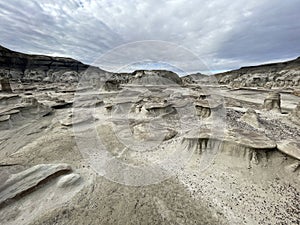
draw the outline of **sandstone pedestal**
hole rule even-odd
[[[12,90],[8,79],[6,78],[2,78],[1,80],[0,78],[1,88],[2,92],[12,93]]]
[[[281,113],[281,100],[280,93],[276,92],[272,92],[271,91],[264,101],[264,105],[263,108],[268,111],[273,111]]]

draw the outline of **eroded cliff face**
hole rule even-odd
[[[58,57],[54,57],[39,55],[32,55],[16,52],[0,46],[0,76],[8,78],[18,80],[49,81],[63,81],[63,76],[68,76],[67,80],[78,80],[78,74],[86,70],[89,66],[82,63],[76,60],[69,58]],[[68,74],[64,73],[68,72]]]
[[[297,59],[289,61],[262,65],[255,66],[243,67],[239,69],[217,74],[213,75],[214,79],[210,78],[202,74],[194,74],[186,76],[182,78],[185,83],[205,83],[213,81],[222,85],[227,85],[233,88],[248,87],[263,87],[268,89],[280,87],[300,87],[300,56]]]
[[[263,65],[247,67],[243,67],[239,69],[223,73],[217,74],[215,76],[220,84],[225,84],[230,85],[236,87],[263,87],[267,88],[278,87],[289,87],[300,86],[300,56],[296,59],[291,61]]]

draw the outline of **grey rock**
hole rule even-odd
[[[1,91],[3,92],[12,93],[12,91],[9,80],[8,78],[2,78],[2,79],[0,78],[1,87]]]
[[[300,124],[300,101],[298,104],[293,110],[290,114],[289,117],[294,123],[299,124]]]
[[[38,82],[42,81],[47,82],[78,82],[81,75],[84,71],[88,70],[92,70],[93,66],[86,65],[76,60],[69,58],[58,57],[54,57],[39,55],[30,55],[13,51],[6,48],[0,46],[0,73],[4,73],[0,77],[8,77],[10,79],[33,82],[31,81]],[[101,73],[105,72],[98,68],[96,69]]]
[[[57,185],[58,187],[63,188],[64,188],[75,185],[81,178],[82,177],[78,174],[72,173],[73,174],[69,174],[62,177],[58,180]]]
[[[299,86],[300,74],[300,56],[297,59],[285,62],[281,62],[262,65],[255,66],[243,67],[237,70],[230,71],[214,75],[220,84],[230,85],[237,87],[264,87],[268,88],[277,87],[282,87],[286,86],[293,87]]]
[[[299,160],[300,160],[300,142],[295,140],[287,140],[277,143],[277,146],[278,150],[290,156]]]
[[[274,111],[280,113],[281,113],[281,98],[280,93],[276,92],[272,92],[271,91],[264,101],[264,106],[263,106],[265,110],[270,111]]]
[[[105,81],[105,82],[102,88],[104,89],[102,90],[109,91],[116,91],[120,89],[120,82],[117,80],[109,80]]]
[[[256,128],[260,128],[261,127],[261,123],[260,125],[258,114],[254,111],[256,110],[250,109],[248,109],[244,115],[240,118],[240,121],[242,121]]]
[[[179,76],[175,73],[170,71],[162,70],[138,70],[132,73],[133,78],[131,78],[129,83],[137,85],[179,85],[183,84]]]
[[[185,135],[185,139],[213,139],[217,140],[231,143],[237,146],[242,146],[246,148],[258,149],[260,150],[275,149],[276,147],[276,143],[262,133],[258,133],[253,131],[249,131],[240,129],[236,129],[226,130],[224,134],[225,135],[219,134],[217,134],[213,135],[211,129],[200,129],[202,130],[194,131],[194,130]]]
[[[50,177],[57,176],[62,173],[66,173],[71,171],[71,167],[66,164],[41,164],[30,168],[17,174],[13,174],[7,179],[5,183],[0,186],[0,205],[5,204],[5,202],[14,198],[19,195],[23,194],[27,191],[33,188],[38,186],[40,182],[47,181]]]
[[[218,101],[216,101],[212,99],[207,98],[205,99],[199,99],[194,102],[195,107],[197,116],[198,116],[201,118],[205,118],[214,117],[215,113],[222,108],[222,103]]]

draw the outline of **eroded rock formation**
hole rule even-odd
[[[183,143],[187,142],[191,146],[196,146],[196,153],[201,154],[206,151],[211,152],[211,154],[215,154],[218,152],[224,152],[225,154],[229,154],[233,156],[243,158],[249,168],[254,164],[258,164],[260,160],[266,161],[267,157],[266,152],[270,150],[274,150],[276,147],[276,143],[267,137],[263,133],[259,133],[237,129],[227,130],[223,133],[219,133],[211,129],[201,129],[201,130],[189,132],[184,138],[184,142]]]
[[[8,78],[0,78],[1,90],[2,92],[11,93],[12,93],[12,91],[9,80]]]
[[[300,160],[300,142],[297,140],[284,140],[286,141],[279,142],[277,145],[278,150],[279,150],[284,153],[290,156],[295,158],[296,159]]]
[[[196,114],[201,118],[205,118],[214,117],[217,112],[223,107],[221,102],[216,101],[212,99],[208,99],[206,98],[204,99],[201,98],[197,100],[194,103],[196,110]]]
[[[1,54],[0,69],[1,71],[9,76],[13,79],[18,79],[29,80],[42,81],[48,77],[53,80],[55,76],[60,78],[58,79],[63,79],[63,75],[65,72],[72,71],[79,73],[85,71],[89,66],[82,63],[73,59],[67,58],[57,57],[53,57],[38,55],[30,55],[12,51],[4,47],[0,46],[0,56]],[[69,73],[64,75],[69,81],[71,73]]]
[[[300,124],[300,101],[290,114],[289,117],[294,123],[299,124]]]
[[[260,128],[261,126],[260,122],[259,121],[259,117],[255,110],[251,109],[248,109],[244,115],[242,116],[240,120],[256,128]]]
[[[291,93],[295,88],[288,87],[298,82],[294,66],[288,72],[275,68],[269,79],[265,68],[259,74],[248,68],[245,74],[222,76],[225,85],[240,87],[261,87],[231,90],[226,86],[212,85],[205,76],[198,80],[196,75],[183,80],[183,86],[177,74],[167,71],[137,71],[133,73],[104,73],[94,68],[84,72],[73,68],[71,61],[48,68],[48,61],[52,57],[42,57],[22,71],[22,56],[16,55],[11,67],[6,70],[15,94],[0,92],[0,202],[4,202],[0,211],[1,222],[8,225],[21,224],[84,224],[147,223],[192,224],[199,221],[205,224],[252,224],[256,223],[293,224],[297,219],[300,169],[299,150],[299,105],[294,109],[297,96]],[[284,93],[283,106],[285,111],[294,111],[289,115],[262,110],[262,96],[277,86],[284,86],[279,90]],[[265,101],[265,109],[279,111],[281,101],[277,94],[270,94]],[[157,179],[162,174],[167,175],[166,179]],[[22,77],[22,83],[13,78]],[[155,185],[148,185],[153,178]],[[107,80],[106,91],[102,88]],[[212,92],[205,93],[205,87]],[[72,172],[69,165],[77,171]],[[286,118],[292,118],[293,123]]]
[[[264,106],[263,106],[265,110],[270,111],[274,111],[280,113],[281,113],[281,97],[279,92],[270,92],[266,98],[265,98],[264,102]]]
[[[138,70],[132,73],[133,77],[131,78],[129,83],[130,83],[137,85],[179,85],[183,84],[179,76],[175,73],[170,71],[160,70]]]
[[[0,186],[0,207],[8,201],[18,196],[19,196],[25,192],[33,189],[37,186],[43,181],[49,179],[54,176],[58,176],[71,171],[71,166],[64,164],[52,165],[38,165],[33,167],[29,169],[13,175],[11,175],[9,179],[7,179],[5,183]]]
[[[300,56],[299,58],[287,62],[279,63],[275,63],[257,66],[243,67],[237,70],[216,74],[215,76],[219,83],[233,86],[244,87],[263,87],[267,88],[286,87],[298,87],[300,84]]]

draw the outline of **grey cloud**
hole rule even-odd
[[[271,60],[289,58],[298,56],[299,52],[300,29],[299,25],[300,17],[298,11],[300,4],[298,0],[281,1],[277,0],[253,1],[209,0],[211,1],[197,0],[186,1],[180,0],[146,0],[142,1],[136,0],[103,0],[99,1],[87,0],[58,0],[54,1],[46,0],[41,1],[35,0],[0,0],[0,14],[1,44],[15,50],[24,52],[66,56],[72,57],[87,63],[95,63],[99,57],[117,46],[131,42],[147,40],[160,40],[173,43],[188,49],[200,58],[201,63],[190,59],[184,55],[180,58],[180,51],[168,50],[162,58],[168,54],[177,54],[176,60],[181,62],[186,67],[190,67],[191,71],[200,70],[216,70],[231,69],[250,64],[261,63]],[[138,52],[139,58],[151,59],[151,56],[161,54],[158,49],[152,49],[150,45],[138,50],[124,52],[123,59],[134,59],[133,54]]]
[[[103,52],[120,43],[121,38],[101,21],[88,15],[84,16],[80,15],[74,16],[77,9],[75,4],[60,4],[65,7],[59,7],[59,1],[57,1],[57,10],[52,12],[56,14],[51,14],[51,10],[49,11],[45,5],[39,5],[39,1],[19,1],[14,0],[7,2],[0,2],[0,26],[2,31],[1,40],[2,44],[10,48],[20,51],[32,53],[48,54],[68,56],[87,62],[92,62],[96,53]],[[43,0],[43,3],[48,2]]]
[[[268,1],[262,6],[254,10],[252,15],[247,18],[249,19],[237,23],[230,35],[223,43],[216,56],[218,58],[240,61],[240,64],[254,64],[267,61],[279,60],[296,57],[300,56],[300,25],[298,21],[300,21],[300,15],[298,11],[300,7],[300,2],[296,0],[284,1],[275,0],[271,1]]]

